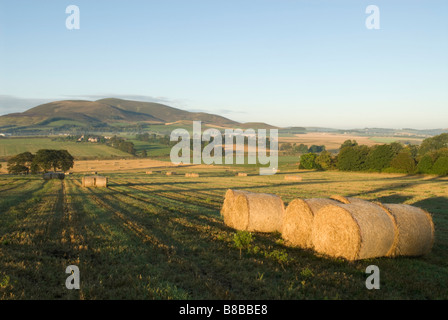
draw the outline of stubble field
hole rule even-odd
[[[167,176],[161,172],[147,175],[142,171],[109,173],[109,188],[81,188],[81,174],[70,175],[64,180],[43,181],[40,176],[0,176],[0,299],[283,299],[448,299],[448,265],[448,178],[379,174],[302,171],[296,173],[303,176],[303,182],[284,181],[284,175],[292,172],[282,172],[273,176],[259,176],[255,171],[247,177],[235,177],[234,171],[195,169],[201,176],[187,179],[183,174],[193,170],[184,168],[178,170],[179,175]],[[240,251],[234,244],[235,230],[224,225],[220,212],[225,193],[228,188],[279,194],[286,204],[295,198],[328,197],[334,194],[352,196],[389,203],[406,203],[424,208],[433,215],[436,231],[436,239],[432,253],[423,257],[379,258],[353,262],[316,255],[313,251],[287,247],[279,234],[253,234],[253,242]],[[366,267],[373,264],[379,266],[381,273],[381,290],[366,290]],[[65,267],[73,264],[79,266],[81,277],[81,290],[67,290]]]

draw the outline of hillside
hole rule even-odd
[[[197,120],[209,124],[228,127],[239,123],[218,115],[203,113],[191,112],[156,103],[134,101],[110,98],[95,101],[75,100],[58,101],[40,105],[21,113],[16,113],[0,116],[0,131],[28,132],[43,131],[49,130],[58,131],[80,128],[81,129],[104,128],[134,127],[138,124],[142,126],[157,125],[162,125],[179,121],[190,121]]]

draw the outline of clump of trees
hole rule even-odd
[[[74,157],[66,150],[61,150],[41,149],[35,154],[28,152],[21,153],[8,160],[7,165],[7,169],[10,174],[24,174],[44,172],[44,173],[53,170],[55,173],[58,169],[62,171],[67,171],[74,167]]]
[[[131,154],[136,156],[136,150],[134,145],[131,141],[127,141],[123,138],[115,136],[107,141],[107,145],[109,145],[112,147]]]
[[[151,133],[145,132],[147,133],[137,134],[136,136],[136,140],[165,145],[167,145],[167,146],[171,144],[169,135],[161,135],[159,134]]]
[[[310,152],[301,156],[299,168],[304,169],[313,169],[326,170],[337,169],[343,171],[395,172],[396,173],[419,174],[434,174],[442,176],[448,175],[448,132],[437,136],[425,139],[420,146],[412,145],[405,146],[396,142],[390,144],[370,146],[360,145],[355,141],[349,140],[345,141],[341,146],[338,155],[333,155],[327,151],[324,151],[319,154]]]
[[[309,147],[303,143],[298,145],[295,143],[282,143],[279,148],[279,152],[280,150],[286,154],[297,154],[316,153],[320,153],[326,150],[326,147],[323,145],[312,145]]]

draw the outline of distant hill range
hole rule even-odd
[[[111,127],[116,129],[126,127],[161,125],[175,125],[190,124],[193,120],[202,122],[206,125],[214,125],[220,127],[237,127],[245,125],[218,115],[201,112],[191,112],[157,103],[134,101],[110,98],[95,101],[75,100],[59,101],[43,104],[21,113],[14,113],[0,116],[0,131],[27,131],[51,129],[56,131],[77,128],[96,129]],[[270,128],[274,127],[266,125]]]
[[[73,100],[57,101],[40,105],[21,113],[14,113],[0,116],[0,134],[10,133],[15,135],[42,134],[51,134],[81,132],[124,132],[146,130],[150,130],[163,133],[170,133],[174,127],[191,127],[192,121],[202,121],[204,127],[255,129],[279,129],[279,133],[285,135],[291,135],[309,132],[321,132],[344,133],[371,136],[388,136],[392,135],[417,136],[432,136],[448,131],[448,129],[432,129],[428,130],[371,128],[344,130],[330,128],[308,127],[294,127],[280,128],[265,123],[255,122],[241,123],[216,114],[201,112],[191,112],[158,103],[136,101],[110,98],[95,101],[79,100]]]

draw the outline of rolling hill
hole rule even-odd
[[[185,122],[190,122],[194,120],[201,121],[205,124],[211,124],[226,127],[238,125],[238,122],[233,121],[222,116],[200,112],[191,112],[156,103],[126,100],[111,98],[94,101],[76,100],[57,101],[40,105],[21,113],[14,113],[0,116],[0,130],[16,131],[24,130],[65,129],[78,127],[81,128],[110,127],[144,125],[163,125],[180,121]]]

